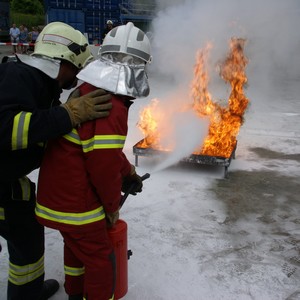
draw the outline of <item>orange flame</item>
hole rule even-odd
[[[158,131],[158,123],[162,121],[161,114],[161,113],[158,109],[159,102],[158,99],[152,99],[150,104],[148,107],[144,108],[140,115],[140,120],[137,125],[141,130],[143,133],[145,137],[142,141],[142,142],[139,146],[143,148],[146,148],[150,146],[153,148],[159,148],[160,140],[160,135]]]
[[[140,114],[140,119],[137,125],[143,133],[145,137],[139,144],[139,148],[146,148],[150,147],[157,150],[170,151],[174,148],[174,142],[169,139],[172,130],[171,121],[160,104],[161,104],[158,99],[152,99],[149,105],[142,110]]]
[[[198,54],[198,58],[195,70],[195,75],[193,83],[194,89],[193,88],[194,108],[200,116],[210,114],[210,122],[209,133],[201,149],[194,154],[226,157],[230,157],[236,145],[236,138],[239,132],[240,127],[243,122],[243,116],[249,102],[244,93],[243,87],[247,81],[245,70],[248,61],[244,53],[245,39],[232,38],[230,42],[230,52],[224,62],[219,65],[220,75],[226,83],[231,84],[231,92],[228,101],[228,107],[223,107],[212,101],[210,96],[206,90],[208,82],[201,73],[207,74],[203,71],[205,64],[204,55]]]
[[[212,45],[208,43],[205,48],[197,52],[196,57],[196,62],[194,68],[194,78],[191,85],[191,93],[193,100],[192,109],[201,117],[209,117],[210,121],[209,132],[204,142],[194,154],[225,157],[230,157],[236,145],[236,138],[243,121],[243,116],[249,101],[245,96],[243,88],[247,81],[245,70],[248,60],[244,54],[245,40],[240,38],[232,38],[230,42],[230,50],[225,60],[219,64],[219,74],[223,80],[231,85],[231,92],[228,101],[228,107],[223,107],[213,101],[212,97],[208,90],[209,77],[206,65]],[[142,131],[145,137],[138,146],[146,148],[162,149],[162,134],[158,129],[160,124],[166,120],[166,112],[162,112],[159,107],[159,101],[155,99],[141,112],[140,119],[138,126]]]

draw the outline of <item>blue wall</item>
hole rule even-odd
[[[120,23],[120,11],[119,6],[120,0],[56,0],[46,0],[45,3],[47,23],[55,21],[61,21],[70,25],[84,33],[87,33],[90,43],[101,43],[103,32],[106,26],[106,21],[109,19],[113,21],[116,25]]]

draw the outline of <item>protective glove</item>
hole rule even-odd
[[[130,189],[130,194],[135,195],[140,192],[142,191],[143,183],[141,177],[136,173],[135,168],[132,164],[131,167],[131,171],[129,175],[123,178],[122,187],[122,192],[125,193]]]
[[[116,223],[119,218],[119,210],[116,211],[112,213],[106,213],[106,215],[107,227],[109,228],[113,227],[115,223]]]
[[[109,115],[109,111],[112,107],[112,103],[106,103],[111,99],[111,95],[102,89],[98,89],[87,94],[79,97],[79,91],[77,88],[70,96],[67,102],[61,105],[68,111],[73,127],[77,126],[81,123],[86,121],[93,120],[99,118],[107,117]]]

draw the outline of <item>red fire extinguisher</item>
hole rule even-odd
[[[119,219],[112,228],[109,229],[108,232],[112,242],[114,249],[116,260],[116,283],[115,292],[114,296],[115,300],[119,299],[125,296],[128,290],[128,260],[132,254],[132,250],[128,250],[127,235],[127,224],[123,219]],[[134,185],[130,187],[127,192],[123,195],[120,204],[120,209],[124,203],[131,191],[134,187]],[[141,177],[142,181],[150,177],[150,173],[146,173]]]

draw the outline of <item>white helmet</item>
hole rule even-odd
[[[112,20],[107,20],[106,24],[109,25],[113,25],[113,24]]]
[[[44,28],[37,38],[32,56],[43,56],[48,57],[53,59],[66,60],[70,62],[78,68],[82,69],[93,57],[90,50],[87,39],[85,37],[80,31],[76,30],[72,27],[67,24],[60,22],[52,22],[45,26]]]
[[[138,28],[134,26],[133,22],[129,22],[125,25],[123,25],[113,28],[105,37],[99,51],[100,55],[107,53],[121,53],[130,55],[141,59],[147,63],[151,61],[150,46],[150,42],[148,38],[144,32]]]

